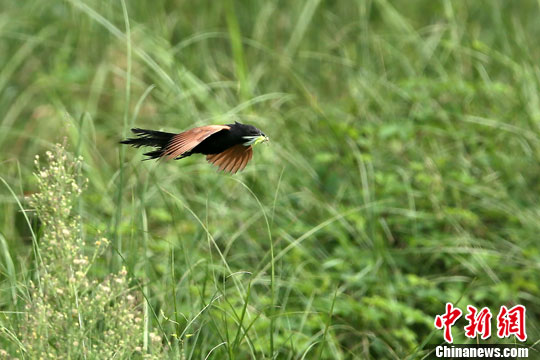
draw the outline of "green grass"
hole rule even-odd
[[[134,311],[142,319],[134,340],[143,354],[186,359],[385,359],[422,358],[433,344],[442,342],[442,332],[434,330],[433,320],[447,301],[489,308],[496,314],[501,305],[526,305],[528,345],[540,339],[540,201],[540,89],[538,1],[410,1],[405,4],[383,0],[335,2],[237,1],[172,2],[0,0],[0,309],[0,350],[22,359],[30,353],[14,353],[26,344],[22,321],[35,321],[36,328],[48,328],[27,313],[38,304],[30,295],[43,273],[44,229],[26,196],[38,189],[33,160],[67,138],[69,152],[84,157],[81,178],[88,178],[88,188],[72,208],[81,218],[81,237],[89,244],[102,235],[112,242],[87,273],[90,280],[107,281],[125,266],[137,303]],[[141,162],[141,151],[117,145],[132,125],[177,132],[199,124],[245,122],[261,128],[271,139],[269,146],[258,146],[246,170],[234,176],[217,173],[201,156],[168,163]],[[98,325],[79,339],[102,339]],[[461,323],[453,332],[457,343],[465,342]],[[95,249],[86,244],[79,250],[90,256]],[[131,340],[130,330],[120,326],[118,330]],[[79,352],[65,356],[84,359],[84,351]]]

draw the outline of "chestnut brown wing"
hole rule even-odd
[[[216,133],[223,130],[229,130],[231,127],[224,125],[209,125],[191,129],[173,136],[171,140],[165,149],[162,156],[166,158],[173,159],[181,156],[185,153],[190,151],[207,138]]]
[[[251,146],[244,146],[240,144],[231,147],[224,151],[218,154],[207,155],[206,157],[207,161],[218,167],[220,170],[234,174],[235,173],[244,169],[249,161],[251,160],[253,152]]]

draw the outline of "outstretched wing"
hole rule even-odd
[[[223,130],[229,130],[231,127],[224,125],[209,125],[191,129],[173,136],[171,140],[165,148],[162,156],[166,158],[173,159],[181,156],[187,152],[191,151],[195,147],[211,135]]]
[[[221,153],[208,155],[206,157],[207,161],[218,167],[219,169],[233,174],[244,169],[248,162],[251,160],[253,152],[251,146],[244,146],[240,144],[231,147]]]

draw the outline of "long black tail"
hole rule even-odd
[[[129,138],[120,142],[120,143],[130,145],[137,148],[144,146],[153,147],[157,149],[143,154],[149,157],[145,160],[148,160],[158,158],[162,156],[164,152],[166,147],[169,143],[172,137],[177,134],[158,131],[142,129],[138,128],[130,129],[137,137],[133,138]]]

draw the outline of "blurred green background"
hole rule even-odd
[[[156,331],[169,340],[168,355],[202,360],[217,345],[209,358],[348,359],[386,359],[421,358],[433,344],[442,342],[442,331],[434,330],[433,319],[450,301],[465,311],[467,304],[490,308],[495,317],[501,305],[525,304],[527,311],[527,334],[531,345],[540,339],[540,199],[540,111],[540,4],[536,1],[442,1],[420,0],[400,2],[386,0],[330,1],[126,1],[124,10],[121,1],[18,1],[0,0],[0,177],[6,182],[0,185],[0,307],[3,326],[9,327],[11,312],[24,310],[12,297],[32,280],[34,265],[29,230],[16,201],[35,190],[33,158],[67,137],[69,151],[84,156],[83,175],[90,180],[79,207],[87,236],[102,232],[113,244],[92,270],[99,278],[126,265],[129,275],[145,286],[146,331]],[[174,162],[142,162],[142,151],[118,146],[132,126],[178,132],[197,125],[235,122],[254,124],[271,138],[269,146],[257,146],[246,170],[234,176],[218,173],[200,156]],[[248,335],[232,349],[229,342],[239,329],[238,316],[246,311],[242,332]],[[464,337],[464,318],[454,328],[456,343],[475,342]],[[0,348],[12,349],[14,343],[0,334]],[[502,343],[495,335],[485,343]]]

